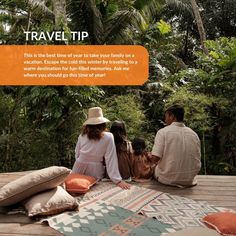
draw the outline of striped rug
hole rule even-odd
[[[86,193],[84,196],[76,197],[79,202],[80,207],[85,203],[90,200],[93,199],[105,201],[117,206],[121,207],[134,212],[138,212],[146,205],[150,202],[155,199],[163,193],[161,192],[132,185],[130,190],[123,190],[115,185],[109,182],[99,182],[97,185],[92,188],[90,192]]]

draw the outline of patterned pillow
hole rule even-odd
[[[71,171],[70,169],[63,167],[54,166],[35,171],[17,179],[7,184],[0,189],[0,206],[8,206],[19,202],[39,192],[54,188],[63,183],[67,176]]]
[[[22,203],[28,212],[28,216],[30,216],[41,215],[41,216],[58,214],[66,210],[72,210],[79,206],[75,199],[60,186],[58,186],[58,187],[35,195],[26,200]]]
[[[201,220],[210,228],[212,228],[216,230],[221,234],[227,236],[236,236],[236,213],[230,212],[218,212],[206,216]]]
[[[86,193],[90,188],[90,187],[94,185],[97,181],[94,177],[90,176],[83,175],[79,174],[75,174],[71,173],[73,174],[68,175],[65,181],[66,189],[68,192],[75,193]]]

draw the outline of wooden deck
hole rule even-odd
[[[137,185],[148,188],[156,190],[190,198],[196,200],[200,200],[207,201],[211,204],[216,206],[225,207],[236,211],[236,176],[209,176],[198,175],[198,185],[194,187],[190,188],[181,189],[174,187],[166,186],[158,183],[154,180],[150,182],[142,184],[137,184]],[[7,208],[0,208],[0,235],[8,236],[31,235],[63,235],[46,225],[43,225],[37,222],[22,214],[14,214],[10,215],[6,213],[10,210]],[[0,173],[0,188],[7,183],[16,179],[26,174],[28,172],[18,172],[14,173]]]

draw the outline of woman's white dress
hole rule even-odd
[[[75,150],[75,156],[76,160],[72,169],[72,173],[78,173],[95,177],[97,179],[102,179],[104,175],[105,169],[103,162],[103,157],[105,158],[106,168],[107,168],[107,172],[111,180],[115,183],[117,183],[122,180],[119,171],[118,166],[118,162],[114,140],[113,134],[109,132],[103,132],[103,137],[99,140],[92,140],[88,139],[87,135],[80,135],[77,142]]]

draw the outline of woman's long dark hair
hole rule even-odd
[[[101,123],[103,124],[92,125],[88,125],[84,126],[82,132],[82,136],[85,135],[87,135],[88,139],[93,140],[100,140],[102,137],[103,133],[106,129],[106,123]]]
[[[110,129],[110,132],[113,134],[116,146],[117,147],[118,147],[123,144],[127,141],[127,134],[125,126],[125,123],[122,121],[114,121]]]

